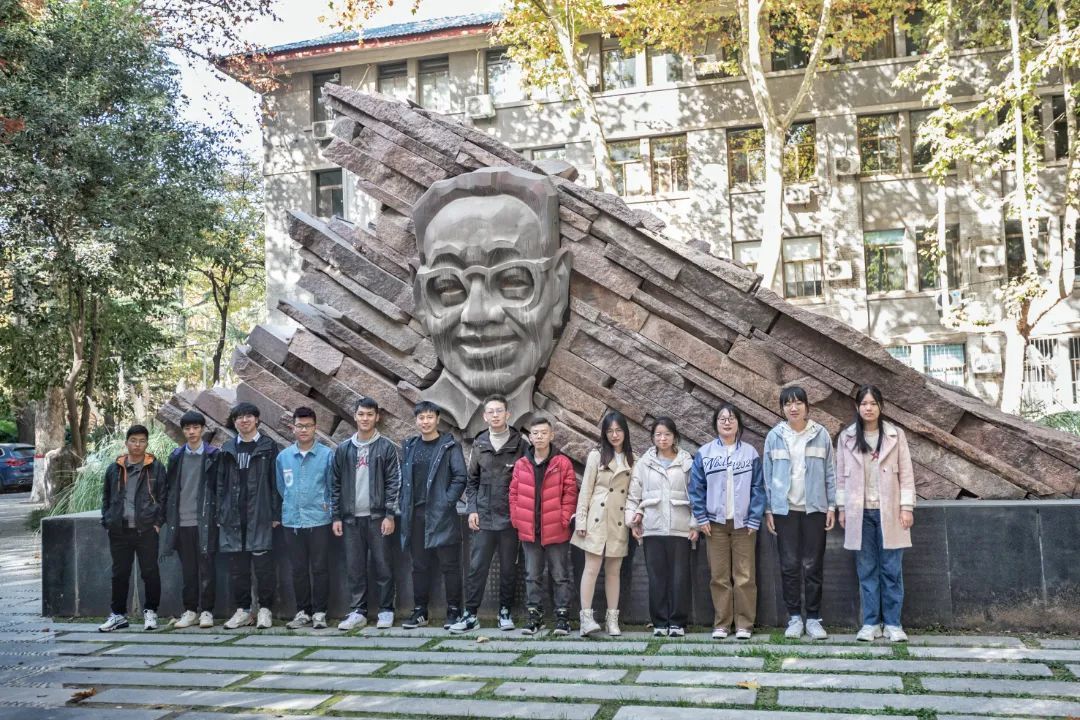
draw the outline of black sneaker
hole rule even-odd
[[[455,623],[448,628],[452,634],[464,633],[475,629],[479,627],[479,620],[475,614],[466,610]]]
[[[522,631],[523,635],[534,635],[545,628],[543,620],[542,612],[536,608],[528,608],[528,619]]]
[[[552,633],[556,636],[564,636],[569,634],[571,630],[569,615],[569,611],[566,609],[560,609],[556,611],[555,627]]]
[[[461,612],[460,608],[453,606],[449,606],[447,609],[447,615],[443,627],[444,630],[448,630],[457,623],[461,616]]]
[[[419,627],[428,625],[428,620],[426,616],[426,611],[424,608],[416,607],[408,619],[402,623],[402,629],[415,629]]]

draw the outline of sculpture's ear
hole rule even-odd
[[[573,260],[572,253],[568,249],[564,248],[559,250],[551,275],[553,283],[552,291],[555,293],[552,314],[553,327],[557,330],[562,327],[569,302],[569,283]]]

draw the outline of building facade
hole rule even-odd
[[[897,85],[898,74],[918,60],[919,47],[896,23],[892,33],[861,61],[825,66],[789,135],[785,158],[782,266],[773,289],[790,301],[841,320],[876,339],[907,364],[995,403],[1001,395],[1003,336],[958,330],[944,322],[934,246],[948,265],[949,302],[961,299],[990,313],[1001,312],[994,292],[1024,269],[1019,224],[1004,217],[1001,200],[1011,190],[1011,172],[987,174],[959,164],[940,187],[923,170],[929,150],[915,142],[918,127],[932,111],[917,92]],[[264,126],[268,299],[272,316],[285,322],[275,308],[280,297],[304,295],[296,286],[302,259],[287,233],[287,211],[296,208],[365,225],[375,210],[343,171],[320,157],[332,123],[321,101],[321,87],[329,82],[409,100],[490,133],[532,159],[563,158],[580,169],[583,183],[595,184],[591,149],[570,102],[553,92],[524,97],[515,66],[489,39],[497,15],[476,14],[367,30],[363,46],[346,34],[272,48],[271,53],[291,74],[285,85],[266,99],[272,112]],[[588,35],[588,74],[616,168],[619,193],[630,206],[659,215],[672,238],[708,244],[712,252],[753,267],[759,245],[764,165],[763,136],[745,78],[724,76],[711,54],[688,58],[649,52],[627,54],[614,41]],[[1029,410],[1047,412],[1080,408],[1080,293],[1074,292],[1039,323],[1028,356],[1024,394]],[[1047,87],[1040,111],[1044,137],[1046,187],[1059,191],[1040,199],[1039,246],[1042,253],[1062,234],[1067,141],[1060,88]],[[775,54],[767,70],[774,97],[793,98],[806,59],[794,51]],[[995,73],[996,51],[972,49],[960,57],[974,69]],[[935,237],[942,213],[946,232],[942,243]]]

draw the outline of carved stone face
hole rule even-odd
[[[533,376],[549,356],[568,301],[569,255],[558,247],[558,237],[550,229],[557,226],[557,200],[546,207],[556,213],[556,219],[542,218],[529,203],[510,194],[489,194],[461,192],[440,207],[426,223],[421,242],[422,264],[417,272],[414,287],[418,315],[430,335],[445,370],[480,399],[489,394],[513,392],[526,378]],[[501,174],[524,175],[546,184],[541,189],[553,188],[544,177],[502,168]],[[522,177],[510,177],[520,185]]]

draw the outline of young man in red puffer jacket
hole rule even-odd
[[[570,523],[576,509],[578,488],[571,460],[552,446],[554,430],[551,420],[539,415],[529,425],[530,448],[514,465],[509,491],[511,523],[517,530],[524,552],[526,568],[526,599],[528,610],[528,622],[522,633],[531,635],[544,628],[542,604],[545,567],[552,576],[556,616],[554,635],[567,635],[570,631],[570,605],[572,601],[572,573],[569,546],[571,536]]]

